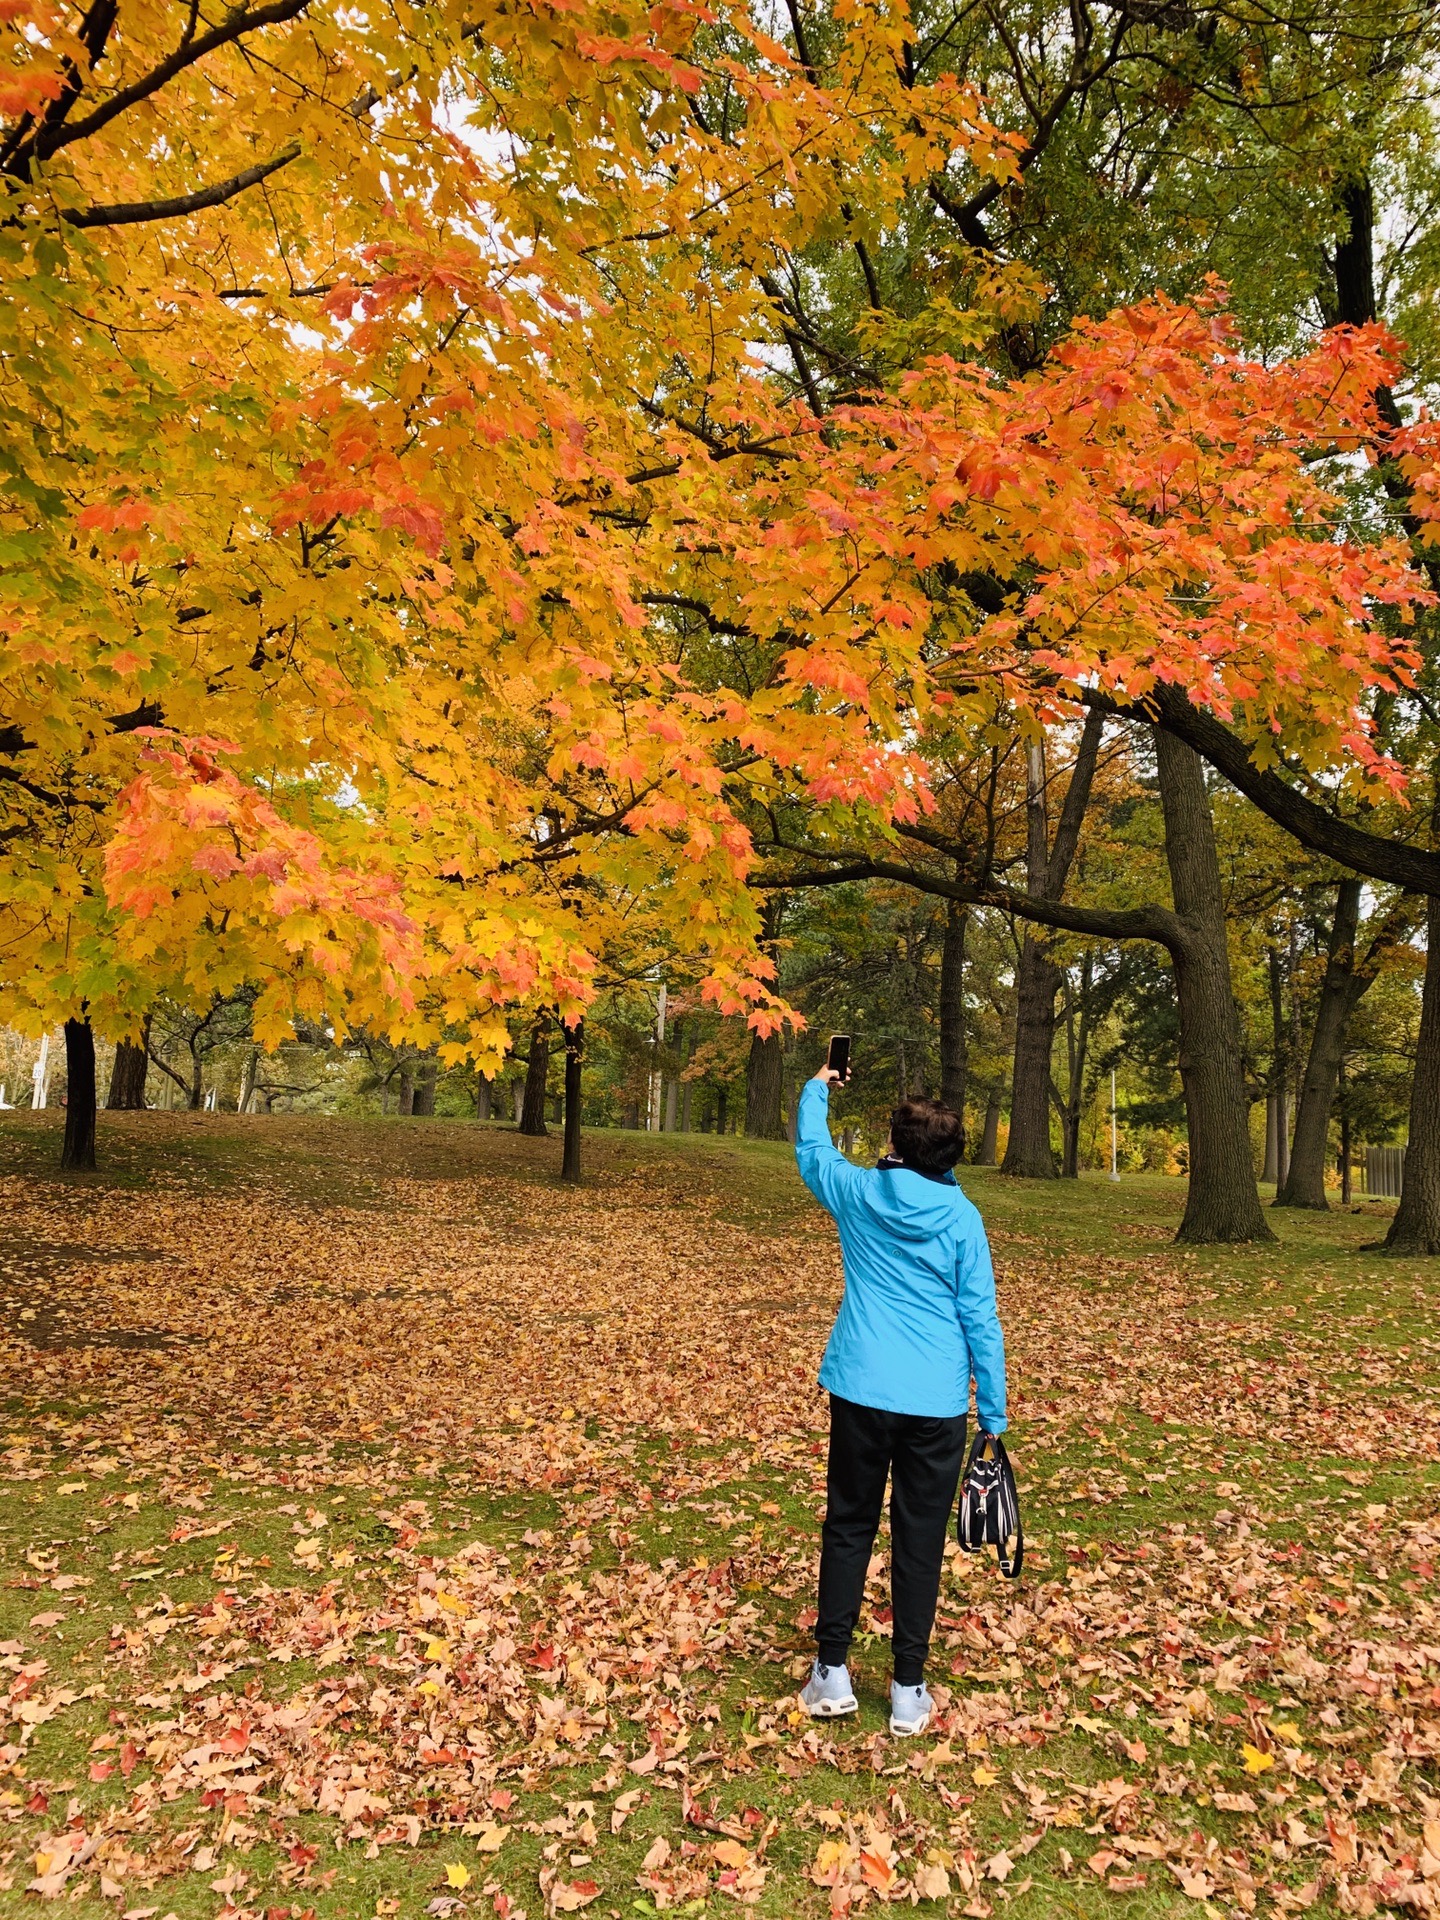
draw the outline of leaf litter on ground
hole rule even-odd
[[[1020,1206],[988,1184],[1010,1357],[1013,1426],[1035,1556],[1020,1587],[951,1550],[937,1625],[935,1725],[921,1742],[892,1740],[881,1709],[888,1624],[886,1537],[877,1545],[856,1654],[866,1706],[856,1722],[812,1724],[799,1712],[823,1496],[823,1407],[813,1374],[840,1285],[833,1239],[809,1214],[777,1206],[761,1231],[733,1211],[737,1183],[783,1177],[779,1162],[704,1160],[702,1144],[610,1163],[579,1193],[536,1183],[533,1142],[455,1127],[452,1178],[414,1172],[393,1129],[373,1204],[295,1205],[277,1161],[296,1136],[313,1159],[373,1151],[373,1131],[292,1122],[248,1130],[254,1174],[203,1193],[5,1178],[13,1232],[72,1254],[47,1280],[45,1344],[15,1315],[4,1334],[10,1515],[3,1545],[0,1891],[102,1910],[266,1920],[357,1911],[520,1914],[676,1912],[732,1903],[761,1913],[835,1915],[916,1902],[971,1915],[1110,1908],[1221,1913],[1431,1911],[1440,1901],[1440,1622],[1437,1617],[1439,1399],[1428,1337],[1381,1341],[1317,1275],[1303,1322],[1259,1288],[1150,1244],[1043,1254]]]

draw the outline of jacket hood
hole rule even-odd
[[[863,1202],[875,1220],[889,1233],[900,1239],[919,1241],[934,1238],[953,1222],[962,1193],[954,1179],[933,1180],[902,1166],[881,1171],[877,1178],[867,1183]]]

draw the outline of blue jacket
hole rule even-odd
[[[940,1182],[904,1168],[881,1170],[856,1168],[832,1145],[828,1125],[828,1086],[812,1079],[802,1089],[797,1118],[796,1158],[805,1184],[837,1222],[845,1275],[844,1295],[819,1373],[822,1387],[860,1405],[898,1413],[951,1417],[968,1411],[970,1379],[975,1379],[977,1413],[982,1430],[999,1433],[1007,1426],[1004,1354],[990,1253],[981,1217],[949,1174]]]

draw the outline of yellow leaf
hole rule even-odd
[[[977,1787],[987,1787],[996,1784],[1000,1778],[999,1772],[982,1764],[976,1766],[972,1771],[972,1780]]]
[[[718,1863],[738,1870],[748,1864],[749,1858],[748,1850],[738,1842],[733,1840],[724,1840],[716,1844],[713,1849],[713,1856]]]
[[[454,1862],[446,1864],[446,1885],[458,1889],[463,1889],[468,1885],[472,1877],[470,1870],[466,1865],[460,1862]]]
[[[493,1823],[487,1823],[476,1837],[475,1842],[478,1851],[485,1854],[498,1852],[507,1835],[507,1829],[503,1826]]]
[[[1304,1736],[1298,1726],[1292,1721],[1271,1722],[1271,1731],[1275,1734],[1281,1736],[1290,1744],[1299,1744]]]
[[[1248,1773],[1257,1775],[1271,1769],[1275,1764],[1273,1754],[1263,1752],[1249,1743],[1244,1743],[1241,1750],[1245,1769]]]

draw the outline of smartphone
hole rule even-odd
[[[831,1037],[827,1059],[827,1067],[837,1073],[842,1083],[848,1081],[850,1071],[851,1037],[847,1034],[836,1034]]]

